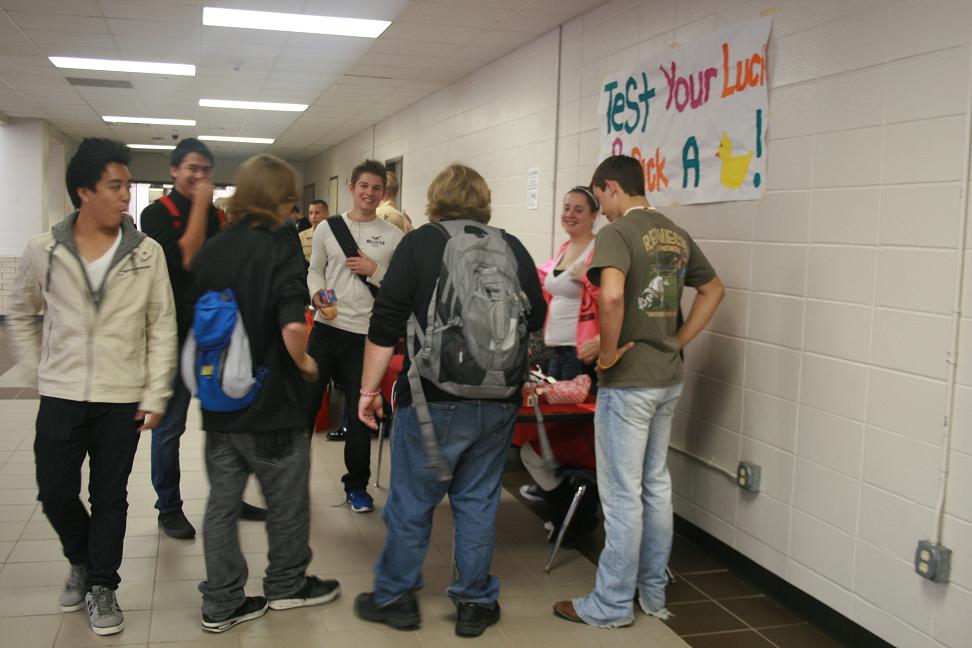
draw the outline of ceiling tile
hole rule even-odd
[[[13,12],[22,11],[37,12],[47,14],[54,14],[78,16],[102,16],[100,6],[96,0],[4,0],[3,9]]]
[[[23,37],[17,29],[13,28],[0,28],[0,55],[24,55],[28,56],[36,53],[36,48],[28,40]]]
[[[189,25],[201,25],[201,10],[198,3],[186,4],[167,2],[163,3],[156,0],[100,0],[100,4],[104,17],[113,18],[150,20],[171,23],[181,23]]]
[[[485,29],[477,29],[468,27],[444,29],[440,26],[415,23],[395,22],[387,29],[380,38],[434,42],[453,43],[458,44],[468,42],[486,31]]]
[[[351,3],[344,0],[307,0],[303,11],[308,14],[386,20],[392,21],[399,17],[400,13],[410,4],[407,0],[370,0],[366,2],[357,2]]]
[[[69,32],[96,33],[109,33],[107,22],[101,17],[54,14],[48,14],[31,11],[12,11],[7,14],[21,29],[48,29]]]
[[[39,46],[54,46],[63,51],[74,46],[102,48],[115,48],[116,44],[111,34],[71,32],[48,30],[28,29],[24,31],[31,40]]]

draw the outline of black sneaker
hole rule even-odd
[[[239,517],[243,520],[250,521],[265,521],[267,518],[267,510],[244,502],[243,502]]]
[[[347,429],[348,428],[342,427],[331,431],[326,434],[326,439],[329,441],[343,441],[346,439]]]
[[[457,606],[457,619],[455,629],[456,635],[462,637],[476,637],[482,635],[487,627],[499,621],[500,617],[500,607],[498,602],[490,606],[478,603],[468,602],[459,602]]]
[[[209,632],[216,633],[222,633],[240,623],[261,617],[265,614],[268,608],[267,600],[263,597],[256,596],[254,597],[246,597],[242,605],[235,610],[228,618],[220,620],[214,619],[203,613],[202,622],[202,629]]]
[[[340,593],[340,586],[338,580],[323,580],[316,576],[307,576],[302,588],[291,596],[286,598],[270,600],[269,607],[274,610],[282,610],[305,606],[317,605],[327,603],[335,599]]]
[[[356,598],[354,606],[355,614],[360,618],[367,621],[382,623],[397,629],[415,629],[421,624],[421,619],[416,598],[410,591],[395,601],[382,607],[375,604],[372,591],[359,594]]]
[[[173,511],[160,513],[158,517],[158,524],[163,533],[172,538],[179,539],[190,539],[194,537],[196,532],[194,528],[181,509]]]

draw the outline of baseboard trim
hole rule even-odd
[[[675,515],[675,531],[679,535],[718,557],[738,576],[774,598],[809,621],[818,628],[843,645],[858,648],[896,648],[858,624],[765,568],[687,520]]]

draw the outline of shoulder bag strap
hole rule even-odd
[[[326,221],[346,257],[358,256],[358,245],[340,213],[327,218]],[[371,293],[373,298],[377,297],[379,289],[368,281],[366,277],[355,274],[368,288]]]

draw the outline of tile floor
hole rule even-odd
[[[59,614],[56,603],[67,569],[58,541],[35,499],[34,462],[31,448],[37,399],[0,399],[0,645],[22,648],[80,648],[104,645],[154,646],[160,648],[282,648],[360,646],[452,646],[466,643],[454,636],[454,610],[443,592],[451,577],[451,519],[447,504],[437,509],[429,554],[425,564],[426,587],[420,595],[424,625],[416,632],[400,632],[360,621],[351,613],[354,594],[371,588],[371,566],[383,543],[384,526],[379,514],[352,514],[342,504],[340,476],[343,472],[342,447],[317,436],[313,443],[311,544],[315,553],[310,572],[341,580],[343,595],[331,605],[275,613],[217,636],[200,631],[198,582],[204,575],[201,538],[186,542],[159,536],[149,473],[149,443],[141,442],[129,486],[130,508],[119,599],[126,613],[126,629],[115,637],[99,638],[90,631],[84,613]],[[686,646],[673,629],[656,620],[640,615],[634,627],[612,633],[554,619],[549,610],[555,600],[584,593],[593,583],[594,565],[577,551],[563,549],[551,575],[541,573],[547,549],[538,517],[504,490],[498,521],[498,539],[492,571],[502,579],[503,619],[475,643],[480,646]],[[200,529],[207,486],[201,455],[202,439],[197,412],[192,412],[182,451],[182,487],[187,516]],[[260,575],[266,564],[266,535],[261,523],[240,522],[241,542],[250,567],[249,593],[261,593]],[[256,484],[251,482],[247,501],[261,502]],[[380,507],[386,491],[371,489]],[[385,461],[382,478],[387,484],[388,466]]]
[[[731,572],[719,559],[676,535],[669,566],[676,579],[669,585],[667,593],[668,608],[673,615],[665,623],[693,648],[839,648],[839,644],[792,611],[784,607]],[[602,528],[576,547],[594,565],[604,541]],[[509,492],[517,493],[519,486],[530,481],[525,471],[508,470],[504,478],[504,485]],[[524,505],[543,516],[542,506],[523,501]]]
[[[146,438],[140,445],[130,483],[130,508],[119,599],[126,611],[126,630],[115,637],[99,638],[90,631],[83,613],[60,614],[55,603],[68,568],[55,535],[36,502],[32,441],[38,394],[18,377],[4,326],[0,324],[0,645],[21,648],[69,648],[108,645],[152,646],[158,648],[301,648],[305,646],[404,647],[468,645],[453,635],[454,612],[443,592],[450,578],[451,519],[447,504],[437,509],[431,547],[425,565],[426,588],[420,595],[424,624],[417,632],[401,632],[359,621],[350,610],[354,594],[371,588],[370,568],[384,541],[384,526],[378,514],[354,515],[342,505],[340,476],[343,472],[341,447],[318,435],[313,444],[311,544],[315,553],[310,572],[341,580],[343,593],[337,601],[322,607],[276,612],[217,636],[199,630],[199,595],[195,587],[204,575],[201,539],[178,541],[159,535],[149,474],[149,445]],[[536,507],[512,495],[528,478],[524,470],[508,470],[498,518],[498,535],[493,570],[502,580],[503,619],[475,643],[480,646],[633,646],[716,648],[831,648],[839,645],[804,620],[730,573],[720,561],[677,536],[670,565],[677,578],[667,593],[673,617],[666,624],[639,614],[634,627],[611,632],[563,622],[549,614],[553,601],[586,593],[593,584],[596,559],[604,538],[600,531],[576,550],[563,548],[550,575],[541,573],[548,552]],[[192,411],[182,450],[183,488],[186,514],[199,529],[207,490],[198,412]],[[258,594],[266,557],[266,535],[260,523],[241,522],[240,534],[250,567],[249,593]],[[261,502],[256,484],[251,482],[247,501]],[[386,493],[381,489],[371,489],[380,508]],[[382,483],[388,485],[388,461],[382,470]]]

